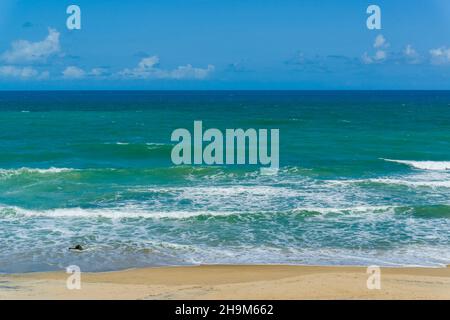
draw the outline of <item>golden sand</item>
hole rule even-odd
[[[368,290],[366,282],[369,276],[364,267],[333,267],[266,265],[212,265],[206,266],[151,268],[133,269],[115,272],[83,273],[81,277],[81,290],[68,290],[66,286],[67,274],[63,272],[32,273],[28,274],[0,275],[0,299],[450,299],[450,268],[381,268],[381,289]]]

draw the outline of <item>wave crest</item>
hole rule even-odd
[[[389,162],[393,162],[401,164],[404,164],[417,169],[426,170],[434,170],[443,171],[450,170],[450,161],[420,161],[406,160],[384,159],[385,158],[381,159]]]
[[[33,168],[21,167],[23,168],[13,169],[0,169],[0,176],[8,176],[24,174],[29,173],[50,174],[68,172],[76,171],[79,169],[67,168],[60,168],[52,167],[44,169],[45,168]]]

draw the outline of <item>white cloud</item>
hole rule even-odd
[[[36,79],[40,80],[42,79],[46,79],[50,76],[48,71],[40,72],[34,68],[30,67],[19,67],[7,65],[8,66],[0,66],[0,77],[9,78],[14,78],[23,80],[32,79]]]
[[[374,42],[373,47],[377,49],[374,55],[372,56],[365,52],[362,57],[362,62],[365,64],[381,63],[387,59],[387,51],[384,49],[389,47],[389,45],[383,35],[379,34],[375,39]]]
[[[383,35],[379,34],[375,39],[373,46],[375,48],[385,48],[389,46],[389,45],[386,41],[386,40]]]
[[[75,66],[68,66],[62,73],[64,78],[67,79],[79,79],[83,78],[86,74],[87,73],[83,70]]]
[[[159,57],[155,56],[149,56],[151,57],[146,57],[141,60],[138,65],[138,68],[143,70],[144,69],[148,69],[153,68],[159,64]]]
[[[373,63],[373,59],[369,56],[367,52],[365,52],[362,57],[362,62],[365,64],[369,64]]]
[[[365,64],[381,63],[387,59],[387,55],[386,51],[382,50],[377,50],[373,56],[370,56],[366,51],[363,55],[362,58],[362,62]]]
[[[378,61],[386,59],[387,56],[386,51],[382,50],[378,50],[375,54],[374,58],[377,62]]]
[[[81,79],[87,77],[85,76],[94,77],[104,77],[108,75],[107,73],[107,69],[103,68],[93,68],[89,71],[86,71],[81,68],[74,66],[67,66],[62,72],[63,78],[68,79]]]
[[[89,73],[90,76],[98,77],[103,76],[106,74],[107,70],[104,68],[93,68]]]
[[[25,40],[18,40],[12,43],[11,49],[7,51],[2,55],[2,59],[8,63],[28,63],[45,61],[49,57],[59,52],[60,50],[60,46],[59,39],[60,33],[54,29],[50,28],[48,30],[48,36],[44,40],[36,42],[32,42]]]
[[[196,68],[189,64],[184,66],[179,66],[175,69],[171,70],[167,70],[159,68],[159,58],[156,56],[151,56],[143,58],[139,63],[137,67],[132,69],[126,68],[117,74],[121,77],[135,79],[202,79],[206,78],[209,74],[213,72],[215,68],[213,65],[208,65],[207,68]]]
[[[187,78],[192,79],[203,79],[205,78],[215,69],[213,65],[208,65],[208,67],[204,69],[200,68],[196,68],[189,64],[185,66],[180,66],[170,72],[169,77],[175,79],[183,79]]]
[[[409,44],[408,44],[405,49],[404,52],[405,56],[409,57],[413,57],[417,56],[417,53],[415,49]]]
[[[429,50],[431,57],[431,62],[434,64],[443,64],[450,63],[450,48],[442,47],[438,48]]]

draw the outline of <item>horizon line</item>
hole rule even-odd
[[[9,92],[85,92],[156,92],[413,92],[411,91],[420,92],[450,92],[450,89],[5,89],[0,89],[0,93]]]

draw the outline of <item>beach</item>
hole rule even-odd
[[[0,299],[150,299],[207,299],[273,299],[277,300],[286,299],[450,299],[450,268],[381,268],[381,289],[368,290],[366,283],[368,278],[365,267],[261,265],[210,265],[204,266],[149,268],[133,269],[111,272],[85,273],[81,274],[81,290],[67,290],[66,281],[69,275],[63,272],[50,272],[6,275],[0,275]]]
[[[230,91],[216,92],[92,91],[69,92],[0,92],[0,118],[2,149],[0,156],[0,248],[0,299],[435,299],[450,299],[450,199],[449,92],[344,92],[252,92]],[[180,127],[192,132],[195,122],[202,120],[203,130],[216,129],[223,133],[228,129],[279,130],[280,169],[274,174],[263,174],[261,165],[178,165],[172,161],[171,154],[176,143],[170,137]],[[82,270],[81,290],[67,290],[65,269],[70,266]],[[366,266],[381,266],[381,289],[368,290]],[[69,250],[78,245],[84,250]]]
[[[198,1],[79,1],[78,5],[54,1],[24,1],[0,0],[0,273],[0,300],[158,300],[143,304],[152,318],[160,311],[168,315],[159,318],[213,317],[221,315],[289,318],[289,314],[305,314],[305,300],[386,300],[418,300],[450,300],[450,1],[382,1],[378,4],[328,1]],[[315,315],[324,309],[337,314],[336,308],[311,308]],[[136,309],[119,307],[127,318]],[[333,301],[344,307],[347,317],[356,311]],[[270,302],[274,311],[264,309]]]

